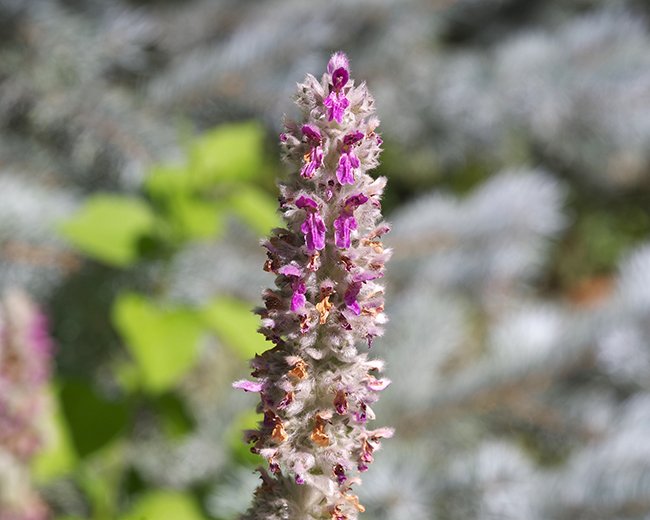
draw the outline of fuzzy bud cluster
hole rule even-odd
[[[359,344],[371,345],[373,339],[381,334],[386,318],[384,312],[384,289],[380,281],[391,252],[383,247],[381,238],[390,228],[382,221],[380,200],[386,179],[370,177],[367,172],[377,166],[382,140],[376,132],[379,122],[374,115],[374,102],[365,85],[352,81],[347,57],[341,52],[333,54],[320,81],[309,74],[299,86],[296,101],[302,112],[303,121],[285,121],[286,130],[280,137],[283,158],[295,173],[281,186],[280,206],[287,228],[276,229],[263,244],[268,254],[264,269],[276,275],[275,288],[263,292],[264,308],[257,309],[262,319],[261,331],[275,346],[251,361],[255,381],[237,381],[234,387],[260,394],[259,412],[264,415],[258,429],[244,432],[253,452],[260,454],[268,461],[268,469],[260,468],[262,483],[244,520],[352,520],[365,510],[351,488],[360,483],[359,474],[367,470],[382,439],[393,435],[390,428],[369,429],[368,422],[374,419],[372,405],[390,381],[380,376],[384,364],[356,350]]]
[[[49,378],[52,344],[48,334],[46,318],[22,292],[14,291],[8,293],[0,303],[0,520],[44,520],[49,517],[46,508],[30,485],[29,470],[31,460],[41,447],[43,438],[42,428],[48,407],[47,383]]]

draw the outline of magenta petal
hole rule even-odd
[[[323,103],[328,109],[328,121],[336,120],[339,124],[342,122],[345,111],[349,105],[349,101],[343,93],[339,91],[332,91],[325,99]]]
[[[354,174],[353,169],[355,166],[355,159],[356,161],[356,166],[359,167],[359,162],[357,158],[351,153],[344,153],[340,157],[336,173],[338,180],[340,184],[354,184]]]
[[[300,173],[303,177],[307,178],[311,178],[314,174],[317,169],[321,166],[323,158],[323,152],[321,146],[317,146],[312,148],[309,155],[311,160],[303,166]]]
[[[340,248],[345,249],[349,248],[351,244],[350,233],[353,230],[357,228],[357,223],[354,217],[343,212],[333,223],[335,231],[335,244]]]
[[[296,206],[301,209],[311,208],[316,209],[319,207],[316,201],[310,197],[304,196],[306,195],[301,195],[295,202]]]
[[[350,196],[345,200],[344,206],[351,209],[355,209],[369,200],[367,196],[361,193]]]
[[[364,135],[361,131],[356,131],[345,135],[343,141],[344,145],[349,146],[351,146],[356,143],[363,139]]]
[[[375,271],[368,270],[364,270],[353,275],[353,282],[363,282],[377,279],[382,277],[382,274]]]
[[[291,311],[293,312],[297,312],[301,310],[304,306],[306,302],[306,298],[305,298],[304,294],[297,292],[293,294],[291,302]]]
[[[301,129],[303,135],[309,139],[320,143],[322,137],[320,131],[316,125],[310,124],[304,124]]]
[[[278,273],[286,276],[290,276],[297,277],[301,276],[303,271],[297,265],[293,264],[288,264],[278,269]]]
[[[291,310],[294,312],[301,310],[304,306],[306,302],[305,294],[306,292],[306,286],[304,282],[299,280],[292,284],[293,293],[291,303]]]
[[[331,56],[327,66],[327,72],[332,76],[338,69],[343,68],[349,73],[349,61],[345,53],[338,51]]]
[[[324,249],[325,245],[325,238],[326,230],[325,225],[320,215],[316,212],[311,212],[307,217],[301,226],[301,230],[305,236],[305,241],[308,251],[311,252]]]
[[[344,295],[344,302],[349,309],[353,311],[356,315],[360,314],[361,310],[360,306],[357,300],[357,297],[361,289],[362,284],[358,282],[352,282],[348,287]]]
[[[232,383],[233,388],[239,389],[243,390],[247,392],[261,392],[263,385],[261,382],[255,382],[244,380],[240,380]]]
[[[345,68],[341,67],[337,69],[332,73],[332,84],[335,90],[339,90],[345,86],[349,80],[349,72]]]

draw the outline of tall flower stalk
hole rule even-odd
[[[52,348],[52,343],[48,334],[46,318],[24,293],[14,290],[5,295],[0,304],[0,520],[46,520],[49,516],[47,508],[31,485],[30,476],[30,462],[42,447],[44,418],[49,408],[47,385],[49,378]]]
[[[244,432],[253,452],[263,455],[269,468],[260,468],[262,482],[256,491],[253,504],[241,520],[353,520],[364,510],[352,488],[360,483],[359,473],[366,471],[380,445],[380,439],[392,436],[392,428],[369,429],[368,423],[375,418],[371,406],[390,381],[379,376],[384,364],[356,350],[359,344],[369,348],[385,322],[383,288],[379,281],[391,252],[383,247],[381,238],[390,228],[382,222],[380,200],[386,178],[373,179],[366,173],[377,166],[382,140],[376,132],[379,122],[374,115],[374,102],[364,83],[358,85],[351,79],[348,58],[341,51],[332,56],[320,81],[310,75],[299,85],[296,101],[302,112],[302,122],[286,120],[286,130],[280,137],[283,156],[294,172],[288,181],[280,185],[280,209],[287,227],[274,230],[271,237],[263,243],[268,256],[264,269],[276,275],[275,288],[264,290],[261,331],[275,346],[251,361],[255,381],[236,381],[233,387],[261,394],[258,409],[264,415],[258,429]]]

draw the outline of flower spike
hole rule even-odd
[[[364,509],[351,487],[360,483],[359,474],[368,470],[382,439],[392,436],[392,428],[368,429],[375,415],[371,407],[391,381],[378,375],[384,365],[356,348],[381,334],[385,320],[381,279],[391,251],[384,248],[380,239],[390,228],[382,221],[380,199],[386,179],[374,179],[366,173],[377,165],[382,140],[375,131],[379,123],[373,112],[373,101],[364,84],[356,86],[351,77],[348,58],[339,51],[332,56],[320,82],[310,75],[299,87],[297,102],[304,116],[301,122],[288,121],[279,141],[284,155],[294,174],[281,187],[280,207],[287,228],[276,230],[264,244],[268,257],[263,269],[276,274],[275,288],[263,292],[265,307],[258,311],[262,318],[261,332],[274,346],[251,361],[255,381],[239,380],[233,386],[244,391],[259,393],[263,420],[257,429],[244,433],[252,451],[267,459],[268,469],[260,468],[262,482],[255,493],[253,504],[240,520],[355,520]]]

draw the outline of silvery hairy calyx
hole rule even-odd
[[[48,334],[46,318],[24,293],[14,290],[4,295],[0,302],[0,520],[45,520],[50,517],[45,505],[31,485],[30,476],[30,465],[35,455],[41,450],[45,435],[44,426],[49,410],[49,397],[47,392],[51,361],[52,343]]]
[[[380,447],[380,439],[392,436],[391,428],[370,429],[368,423],[375,418],[371,406],[390,381],[379,376],[384,364],[357,350],[367,351],[385,323],[383,286],[379,283],[391,251],[383,247],[381,238],[390,228],[382,221],[380,200],[386,178],[373,179],[366,172],[377,166],[382,140],[376,132],[379,122],[374,115],[374,102],[365,85],[352,81],[347,57],[341,52],[333,54],[320,81],[310,75],[299,85],[296,101],[302,112],[302,122],[285,121],[286,130],[280,137],[283,158],[293,169],[289,181],[280,185],[280,209],[287,227],[274,230],[271,237],[263,242],[268,258],[263,269],[276,274],[275,287],[262,293],[265,306],[257,311],[262,317],[261,331],[275,346],[251,361],[255,381],[237,381],[234,387],[260,394],[259,412],[264,415],[258,429],[245,432],[245,439],[268,463],[268,468],[259,468],[262,481],[243,520],[352,520],[365,510],[352,490]]]

